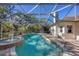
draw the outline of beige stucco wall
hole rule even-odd
[[[75,28],[76,26],[76,39],[79,40],[79,21],[74,23],[76,24]]]
[[[59,23],[59,25],[64,27],[65,28],[64,32],[65,31],[64,35],[63,35],[65,40],[79,40],[79,21],[75,22],[71,21],[73,22],[63,22]],[[72,32],[74,33],[67,33],[67,25],[72,25],[73,27],[72,28]],[[51,27],[53,27],[58,25],[55,25]],[[58,31],[58,33],[59,33],[59,32]],[[53,34],[54,34],[54,33],[53,32]]]
[[[75,28],[76,30],[75,26],[75,22],[63,22],[59,25],[61,25],[65,27],[65,31],[64,36],[66,40],[72,40],[76,39],[76,34],[75,30],[76,32]],[[73,26],[72,29],[73,29],[72,32],[74,33],[67,33],[67,25],[72,25]]]

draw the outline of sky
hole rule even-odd
[[[49,14],[55,6],[56,4],[43,4],[39,5],[39,3],[38,6],[31,12],[29,13],[36,14]],[[76,7],[75,6],[73,8],[71,7],[66,8],[58,12],[59,16],[59,20],[61,20],[65,17],[64,16],[68,17],[66,16],[75,16],[75,8],[76,8],[76,15],[79,15],[78,9],[79,11],[79,6],[77,4]],[[22,5],[24,4],[18,5],[19,4],[15,5],[14,12],[20,12],[27,13],[31,10],[33,10],[31,9],[37,5],[37,4],[26,4]],[[53,17],[52,16],[44,15],[38,15],[37,18],[40,18],[38,19],[43,18],[49,19],[48,20],[51,24],[53,21]],[[55,11],[68,5],[71,5],[69,4],[57,4],[57,5],[55,9],[52,11]]]

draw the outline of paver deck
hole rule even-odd
[[[79,56],[79,41],[77,40],[69,40],[60,38],[54,37],[54,36],[50,34],[42,33],[42,34],[52,42],[53,41],[57,43],[59,45],[64,49],[64,53],[68,54],[69,55],[75,56]]]

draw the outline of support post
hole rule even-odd
[[[56,38],[58,34],[58,13],[56,11],[54,14],[53,12],[54,19],[53,20],[54,24],[55,24],[53,28],[54,30],[54,34],[53,34]]]

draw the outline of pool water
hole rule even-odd
[[[22,45],[20,46],[18,46],[14,49],[16,50],[16,54],[19,56],[49,56],[47,55],[59,56],[63,54],[63,52],[62,48],[60,48],[57,44],[53,43],[50,43],[45,40],[41,35],[34,33],[30,34],[27,34],[23,36],[23,38],[24,40]]]

